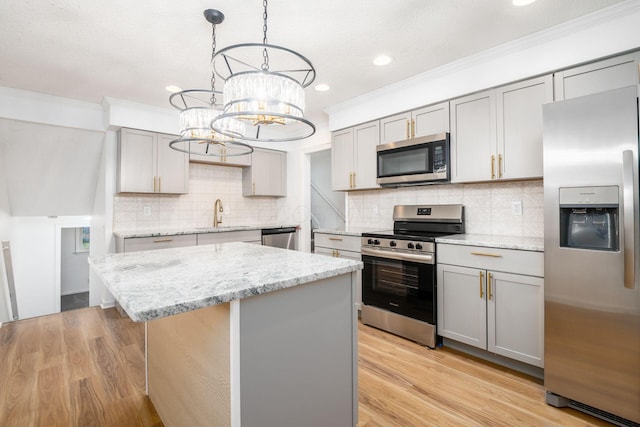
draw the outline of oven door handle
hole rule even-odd
[[[361,247],[361,254],[375,257],[405,261],[410,261],[427,264],[435,264],[434,254],[416,254],[399,252],[391,251],[386,251]]]

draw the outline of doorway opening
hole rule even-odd
[[[90,227],[67,227],[61,228],[60,261],[60,311],[64,311],[81,308],[89,307],[89,265],[87,260],[89,255],[90,245]]]
[[[333,191],[331,187],[331,150],[327,149],[320,151],[314,152],[309,155],[310,161],[310,190],[311,250],[313,253],[314,247],[313,233],[315,229],[321,228],[326,229],[342,229],[345,225],[345,194],[342,192]]]

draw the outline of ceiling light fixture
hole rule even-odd
[[[179,87],[174,85],[169,85],[164,88],[169,92],[174,93],[182,91],[183,90]]]
[[[330,90],[330,86],[326,84],[319,84],[315,86],[314,89],[319,92],[324,92]]]
[[[228,134],[222,126],[223,119],[237,119],[253,125],[255,130],[251,135],[245,134],[243,139],[247,141],[281,142],[297,140],[309,137],[315,133],[315,126],[304,116],[305,102],[304,88],[308,87],[315,79],[316,73],[310,61],[302,55],[290,49],[268,43],[267,35],[268,1],[263,0],[263,42],[238,44],[221,49],[213,58],[214,72],[225,81],[224,94],[224,113],[216,117],[210,125],[217,132]]]
[[[392,58],[386,55],[380,55],[373,59],[373,64],[378,66],[382,66],[387,65],[392,62]]]
[[[216,75],[212,68],[211,81],[211,89],[199,89],[179,90],[171,95],[169,101],[171,105],[180,111],[180,138],[170,142],[170,147],[177,151],[202,155],[223,157],[249,154],[254,151],[251,146],[238,140],[243,138],[245,131],[244,123],[232,118],[227,118],[219,122],[219,126],[224,133],[213,130],[209,124],[223,112],[223,107],[217,98],[223,94],[215,89]],[[216,25],[224,21],[224,13],[214,9],[206,9],[204,13],[205,19],[212,24],[212,62],[216,51]],[[234,150],[227,152],[228,146],[233,146]]]
[[[530,4],[536,1],[537,0],[512,0],[512,4],[515,6],[525,6]]]

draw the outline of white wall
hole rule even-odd
[[[79,228],[61,228],[61,295],[66,295],[89,291],[89,265],[87,261],[90,252],[76,252],[76,231]]]

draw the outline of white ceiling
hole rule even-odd
[[[165,86],[172,84],[184,88],[207,88],[210,80],[211,27],[201,15],[205,8],[221,9],[227,19],[217,27],[218,48],[245,42],[262,42],[262,2],[258,0],[107,0],[0,0],[0,85],[97,103],[107,96],[163,107],[169,107]],[[323,109],[403,79],[614,4],[622,0],[540,0],[527,7],[514,7],[510,0],[272,0],[269,5],[269,42],[296,50],[311,60],[318,71],[316,82],[331,85],[330,92],[319,93],[307,88],[307,116],[313,120],[321,119]],[[385,68],[371,65],[373,57],[381,53],[391,55],[395,60]]]

